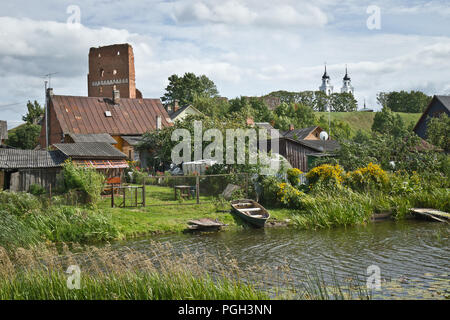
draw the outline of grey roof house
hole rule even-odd
[[[450,116],[450,96],[435,95],[419,119],[413,130],[417,135],[423,139],[427,138],[428,119],[434,117],[438,117],[442,114],[447,114],[447,116]]]
[[[103,173],[108,178],[122,176],[124,168],[128,168],[127,156],[107,142],[80,142],[82,143],[54,144],[55,150],[27,150],[0,148],[0,189],[8,189],[12,191],[29,191],[30,186],[34,184],[40,185],[47,189],[55,190],[57,186],[57,176],[60,172],[65,161],[70,158],[72,162],[78,165],[93,167]]]

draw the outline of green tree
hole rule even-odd
[[[357,109],[357,102],[352,93],[333,93],[330,98],[330,102],[332,109],[332,111],[337,112],[349,112],[356,111]]]
[[[41,126],[33,124],[26,123],[14,129],[9,132],[8,137],[6,144],[13,147],[21,149],[33,149],[37,146],[41,130]]]
[[[395,112],[418,113],[423,112],[433,97],[427,95],[420,91],[412,91],[408,92],[404,91],[393,91],[388,93],[384,92],[378,93],[377,98],[378,103],[384,108],[385,106]]]
[[[444,113],[439,116],[440,117],[435,117],[427,119],[428,123],[427,128],[427,139],[430,143],[443,149],[447,152],[450,152],[450,117],[446,116],[448,115]]]
[[[318,119],[319,120],[315,123],[323,129],[327,131],[330,136],[331,140],[332,139],[338,140],[349,139],[351,134],[351,129],[348,123],[339,120],[333,119],[331,121],[331,129],[330,131],[328,117],[323,115]]]
[[[31,101],[28,101],[27,106],[27,114],[22,117],[22,120],[28,123],[28,124],[32,124],[36,125],[42,117],[44,114],[44,110],[36,100],[35,100],[33,104]]]
[[[177,99],[182,106],[192,104],[193,104],[195,96],[210,97],[218,97],[218,91],[214,82],[204,75],[198,76],[193,73],[185,73],[182,78],[175,74],[168,78],[170,84],[166,87],[164,96],[160,98],[166,106],[173,104]]]
[[[205,115],[210,116],[216,115],[217,116],[225,116],[229,113],[230,105],[227,99],[219,97],[207,97],[203,96],[195,95],[192,105]]]
[[[374,132],[376,132],[395,136],[397,137],[403,134],[406,130],[404,122],[400,115],[394,113],[388,108],[383,108],[381,112],[377,112],[375,115],[371,130]]]

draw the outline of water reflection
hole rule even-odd
[[[391,283],[400,282],[404,288],[429,289],[438,280],[441,291],[449,290],[450,251],[448,246],[449,228],[442,224],[417,221],[406,221],[404,222],[377,222],[367,226],[314,231],[302,231],[283,228],[249,229],[208,234],[185,235],[181,234],[150,237],[151,241],[169,242],[176,252],[183,252],[188,250],[201,254],[205,252],[222,256],[231,254],[243,268],[256,265],[263,265],[273,269],[282,264],[288,264],[295,279],[302,281],[306,272],[315,269],[321,269],[327,282],[331,280],[333,270],[341,280],[356,276],[365,280],[367,267],[375,264],[381,268],[381,277]],[[115,244],[117,246],[125,245],[138,250],[147,250],[149,239],[142,239]],[[412,291],[406,294],[414,295]],[[416,292],[415,296],[421,296]]]

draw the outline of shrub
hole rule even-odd
[[[316,184],[320,184],[321,186],[328,187],[332,187],[341,186],[345,176],[344,173],[344,169],[339,165],[324,164],[310,170],[306,175],[309,185],[312,190]]]
[[[87,203],[93,204],[97,203],[101,196],[101,193],[103,190],[105,180],[104,176],[93,168],[89,167],[78,166],[67,159],[63,167],[63,171],[64,183],[65,191],[73,190],[77,190],[82,192],[84,196],[84,202]]]
[[[10,192],[0,191],[0,210],[2,209],[10,214],[17,216],[21,216],[29,214],[38,211],[42,208],[42,204],[39,199],[31,194],[23,192]]]
[[[45,188],[40,185],[36,184],[32,184],[31,186],[30,184],[29,193],[31,193],[32,195],[39,196],[45,194],[46,192]]]
[[[266,176],[261,180],[262,190],[261,197],[264,204],[275,205],[277,202],[277,194],[279,190],[278,184],[279,185],[280,184],[280,180],[273,176]]]
[[[391,174],[389,181],[389,193],[392,195],[407,195],[415,192],[419,192],[423,190],[422,185],[421,177],[415,171],[411,175],[407,172],[402,170]]]
[[[360,168],[347,174],[347,181],[352,188],[356,190],[367,190],[372,187],[380,189],[386,186],[389,182],[389,178],[386,172],[378,165],[370,162],[367,167]]]
[[[297,186],[300,182],[300,176],[303,172],[297,168],[292,168],[287,170],[287,178],[289,182],[292,186]]]
[[[305,194],[297,189],[291,185],[286,183],[281,183],[278,185],[277,198],[278,202],[282,203],[285,206],[291,208],[298,209],[302,207],[302,200],[305,195]]]

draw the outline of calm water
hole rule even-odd
[[[390,298],[403,297],[438,298],[450,297],[450,258],[449,241],[450,227],[439,223],[433,223],[413,220],[402,222],[377,222],[365,227],[359,227],[314,231],[302,231],[283,228],[249,229],[245,230],[221,232],[210,234],[181,234],[160,236],[115,244],[119,246],[123,245],[145,251],[149,244],[149,240],[170,243],[176,252],[192,251],[201,254],[205,252],[224,255],[228,250],[232,257],[236,258],[240,266],[262,265],[273,268],[287,263],[295,280],[301,282],[306,272],[313,269],[321,270],[325,279],[331,282],[333,270],[340,280],[357,277],[365,282],[368,265],[378,265],[381,271],[382,289],[375,297]]]

